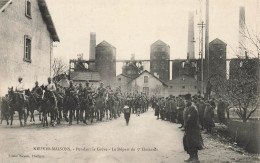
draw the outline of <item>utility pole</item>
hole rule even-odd
[[[205,72],[206,70],[205,75],[205,83],[207,83],[210,76],[209,67],[209,0],[206,0],[206,24],[205,29],[206,27],[205,32]]]
[[[204,43],[203,39],[204,35],[203,36],[204,30],[203,30],[205,26],[205,25],[203,21],[200,21],[202,22],[198,24],[199,29],[200,27],[199,34],[200,32],[199,39],[199,53],[201,60],[201,91],[203,92],[201,92],[204,96],[204,77],[203,72],[204,74],[203,68],[204,70],[203,61],[203,46],[204,48],[203,44],[204,46],[203,42]]]

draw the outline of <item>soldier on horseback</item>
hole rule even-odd
[[[79,102],[78,100],[77,93],[76,89],[73,84],[73,81],[70,81],[70,86],[66,89],[65,104],[67,108],[67,110],[69,110],[70,111],[69,116],[70,119],[69,124],[72,124],[72,116],[73,118],[75,111],[74,113],[75,109],[78,109]]]
[[[106,90],[103,86],[103,82],[100,83],[100,87],[98,87],[97,91],[97,95],[100,97],[105,97]]]
[[[104,115],[105,106],[106,94],[106,90],[103,86],[103,81],[102,83],[101,81],[100,86],[97,90],[96,103],[95,108],[96,106],[97,112],[97,119],[101,121],[102,121],[102,119]]]
[[[25,92],[24,83],[22,82],[23,78],[21,77],[19,77],[18,80],[19,83],[18,84],[16,87],[16,91],[19,95],[19,98],[22,103],[24,103],[25,99]]]
[[[39,87],[38,82],[37,80],[35,83],[35,86],[32,90],[32,94],[35,95],[36,101],[39,103],[42,97],[43,93],[42,89],[43,88]]]

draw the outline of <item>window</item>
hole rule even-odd
[[[31,62],[31,38],[29,36],[25,36],[24,43],[25,41],[24,45],[25,43],[24,47],[25,45],[24,50],[24,61]]]
[[[197,89],[197,86],[195,86],[195,89]]]
[[[182,86],[183,89],[185,89],[185,86]]]
[[[25,15],[30,18],[31,18],[31,1],[30,0],[26,0],[26,8]]]
[[[144,83],[148,83],[148,76],[144,76]]]
[[[149,87],[143,87],[143,93],[146,93],[144,94],[149,95]]]

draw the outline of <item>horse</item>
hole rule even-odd
[[[58,114],[57,103],[56,97],[55,97],[54,93],[45,89],[43,101],[42,99],[42,104],[41,108],[42,106],[43,118],[43,127],[48,126],[47,114],[50,113],[51,119],[50,125],[55,126],[55,120]]]
[[[54,118],[57,118],[57,124],[60,124],[60,122],[62,118],[62,110],[64,115],[64,116],[67,122],[68,122],[68,120],[66,116],[65,115],[66,113],[64,111],[64,97],[60,94],[56,92],[54,92],[56,96],[57,102],[57,106],[58,112],[56,117]]]
[[[22,115],[24,115],[24,125],[26,125],[27,117],[25,110],[25,107],[24,106],[26,101],[25,100],[24,95],[20,94],[21,93],[14,92],[13,87],[9,88],[8,87],[8,92],[9,102],[11,118],[11,124],[10,124],[12,127],[13,120],[13,116],[16,110],[18,113],[20,122],[20,126],[23,126],[22,121]]]
[[[105,102],[105,97],[101,96],[97,96],[95,100],[96,101],[95,106],[96,111],[97,115],[97,120],[102,121],[102,120],[104,116]]]
[[[66,90],[66,96],[64,102],[64,111],[67,113],[69,111],[69,123],[71,126],[72,122],[72,118],[75,114],[75,109],[77,114],[78,112],[79,108],[79,100],[75,92],[68,90]],[[79,116],[79,114],[76,115],[77,120]],[[66,116],[65,119],[67,116],[67,114],[64,116]]]
[[[30,111],[31,115],[31,117],[30,121],[31,123],[33,119],[33,122],[35,122],[34,115],[34,111],[37,110],[39,111],[39,114],[41,114],[40,109],[41,104],[41,100],[42,100],[40,96],[40,98],[38,97],[37,99],[37,95],[33,93],[32,93],[29,89],[25,90],[25,95],[28,96],[27,114],[28,116]],[[39,115],[39,118],[41,121],[40,117]]]
[[[1,120],[0,124],[2,124],[3,119],[5,118],[7,122],[7,125],[9,125],[9,124],[8,120],[10,116],[10,112],[9,105],[8,97],[6,96],[7,97],[3,97],[1,100]]]

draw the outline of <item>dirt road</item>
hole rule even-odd
[[[4,123],[0,127],[0,157],[2,162],[75,162],[100,163],[112,162],[125,163],[131,162],[136,163],[141,163],[145,162],[152,163],[162,162],[160,163],[181,162],[189,157],[184,151],[182,144],[183,131],[180,130],[178,124],[173,124],[165,121],[157,120],[153,115],[152,108],[148,112],[143,114],[139,117],[131,114],[130,125],[126,126],[123,116],[115,120],[103,122],[98,122],[91,125],[85,125],[81,124],[77,125],[74,123],[71,127],[64,122],[60,125],[53,127],[42,128],[39,122],[20,128],[18,120],[14,121],[15,125],[11,128]],[[236,161],[241,162],[256,162],[260,160],[257,156],[254,157],[242,154],[230,149],[228,144],[224,144],[213,139],[207,135],[203,135],[205,147],[205,149],[199,152],[200,162],[232,162]]]

